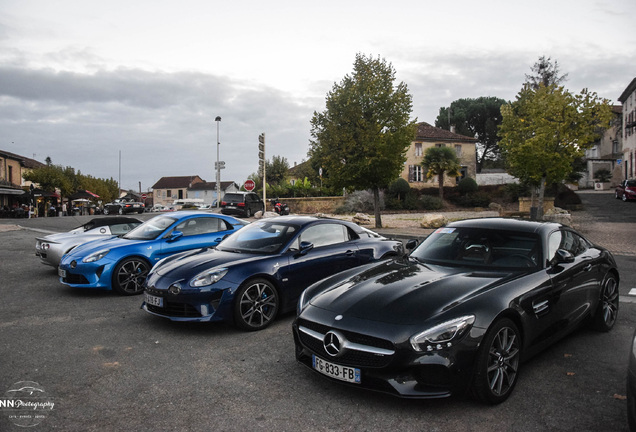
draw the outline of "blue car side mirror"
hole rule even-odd
[[[166,241],[171,242],[175,241],[180,238],[183,237],[183,232],[179,231],[173,231]]]

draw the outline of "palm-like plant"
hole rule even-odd
[[[447,173],[452,176],[458,176],[461,167],[455,151],[449,147],[431,147],[426,150],[421,164],[427,172],[426,175],[427,179],[431,179],[437,176],[439,183],[439,195],[442,200],[443,196],[444,175]]]

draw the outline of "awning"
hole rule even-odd
[[[9,195],[21,195],[25,193],[25,191],[21,189],[1,188],[0,189],[0,194]]]

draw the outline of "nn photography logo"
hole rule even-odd
[[[55,404],[39,383],[31,381],[21,381],[12,385],[0,398],[0,412],[8,417],[9,421],[17,426],[24,427],[31,427],[40,424],[43,420],[47,418],[54,408]]]

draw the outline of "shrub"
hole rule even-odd
[[[473,179],[469,177],[465,177],[458,183],[457,188],[458,192],[462,195],[468,195],[466,194],[477,192],[478,188],[477,182]]]
[[[418,200],[418,208],[425,210],[437,210],[442,209],[444,205],[443,200],[438,197],[427,195],[421,195]]]
[[[335,209],[336,214],[364,213],[374,213],[374,200],[372,191],[356,191],[347,196],[344,204]],[[380,208],[381,210],[385,208],[384,199],[384,194],[381,190],[380,195]]]
[[[449,197],[449,200],[455,204],[461,207],[488,207],[491,201],[490,197],[487,193],[481,192],[470,193],[472,194],[462,195],[456,195]]]
[[[402,178],[398,178],[390,184],[388,188],[388,192],[389,196],[403,200],[405,200],[407,195],[411,189],[409,184],[406,180]]]
[[[504,186],[504,195],[509,202],[518,202],[520,197],[525,197],[530,196],[530,190],[529,186],[525,184],[516,183],[512,183]]]

